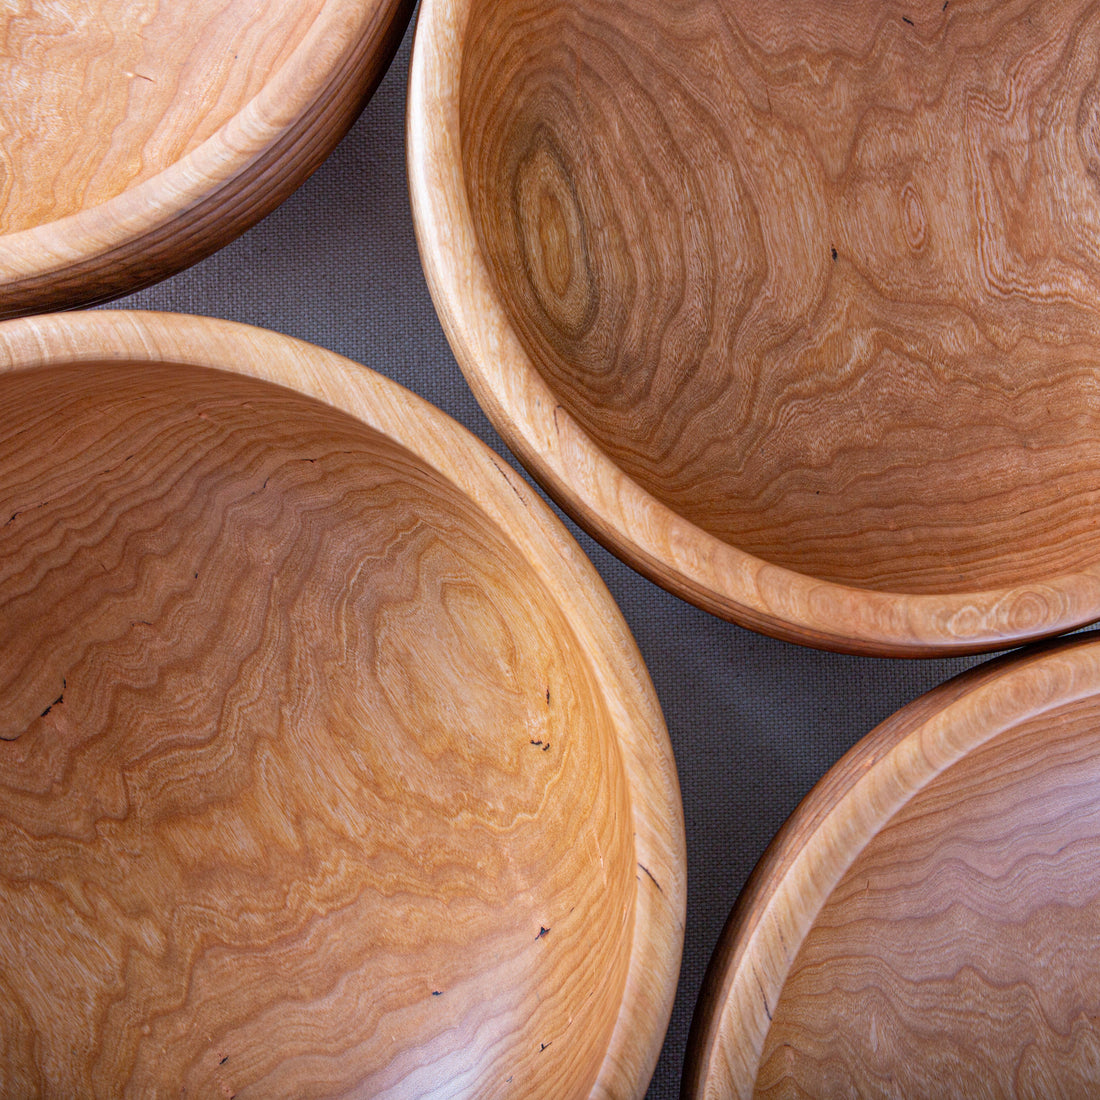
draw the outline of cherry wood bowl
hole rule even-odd
[[[677,982],[685,905],[684,833],[674,763],[657,700],[627,627],[587,558],[525,483],[460,426],[396,384],[337,356],[280,336],[228,323],[169,315],[96,313],[22,319],[0,327],[0,1094],[15,1096],[642,1096],[658,1054]]]
[[[1097,1095],[1100,1081],[1100,756],[1100,635],[1092,634],[1005,657],[958,677],[899,711],[848,753],[810,793],[770,846],[734,910],[709,968],[693,1022],[682,1095],[685,1099],[745,1097],[1037,1097]]]
[[[0,318],[105,301],[174,273],[226,244],[282,202],[324,159],[355,119],[392,58],[412,11],[412,0],[138,0],[64,1],[7,6],[0,14]]]
[[[418,236],[431,291],[462,370],[509,446],[573,517],[639,570],[697,605],[763,632],[819,647],[882,655],[972,653],[1060,632],[1100,617],[1100,566],[1096,536],[1100,473],[1100,20],[1085,0],[1026,7],[1003,0],[918,4],[815,0],[773,5],[746,0],[422,0],[412,64],[408,129],[410,178]]]

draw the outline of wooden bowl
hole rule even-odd
[[[0,327],[0,1079],[0,1095],[281,1096],[642,1096],[658,1055],[676,986],[685,911],[684,836],[673,758],[651,684],[625,624],[589,562],[544,505],[467,431],[396,384],[327,352],[260,330],[180,316],[100,313],[19,320]]]
[[[462,370],[509,446],[573,517],[639,570],[697,605],[758,630],[824,648],[889,655],[976,652],[1066,630],[1100,617],[1100,562],[1095,535],[1100,479],[1100,24],[1084,0],[1025,8],[1002,0],[928,5],[819,0],[780,4],[727,0],[685,5],[641,0],[422,0],[410,80],[409,167],[417,230],[431,291]]]
[[[0,318],[103,301],[170,275],[227,243],[278,205],[313,172],[351,125],[390,62],[412,11],[412,0],[176,0],[164,3],[56,0],[48,5],[8,5],[0,14]]]
[[[1100,1083],[1100,750],[1100,634],[1003,658],[959,677],[898,712],[846,755],[811,792],[767,851],[732,915],[709,969],[692,1027],[683,1097],[1072,1097],[1097,1095]]]

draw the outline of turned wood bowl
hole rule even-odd
[[[93,313],[21,319],[0,327],[0,1095],[11,1096],[642,1096],[658,1054],[676,986],[685,913],[684,835],[673,759],[654,691],[625,624],[590,563],[527,485],[460,426],[396,384],[326,351],[241,325],[168,315]]]
[[[685,1100],[754,1097],[959,1098],[1093,1096],[1100,1090],[1100,697],[1100,634],[1005,657],[955,679],[898,712],[847,754],[810,793],[771,845],[735,908],[708,971],[693,1024],[682,1094]]]
[[[460,366],[508,445],[574,518],[644,574],[701,607],[768,634],[821,647],[886,656],[987,650],[1063,631],[1100,617],[1100,562],[1095,535],[1100,465],[1100,17],[1084,0],[1024,7],[1001,0],[940,3],[714,0],[685,4],[630,0],[422,0],[410,81],[409,166],[418,236],[431,291]]]
[[[307,178],[349,128],[389,64],[412,11],[412,0],[94,0],[57,0],[0,8],[0,318],[105,301],[172,274],[223,246],[269,212]]]

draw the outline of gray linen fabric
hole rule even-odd
[[[774,833],[811,787],[850,746],[896,709],[970,664],[972,660],[886,661],[827,654],[766,638],[711,617],[661,590],[621,563],[562,516],[603,577],[636,637],[661,700],[677,759],[687,824],[689,899],[684,961],[672,1020],[648,1097],[657,1100],[676,1098],[691,1017],[706,965],[737,894]],[[334,350],[400,382],[450,414],[518,467],[476,403],[441,332],[422,273],[411,224],[404,160],[404,115],[411,28],[391,69],[361,119],[331,157],[303,187],[267,219],[205,262],[169,280],[114,304],[114,308],[147,308],[216,316],[266,327]]]

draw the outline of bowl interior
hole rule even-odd
[[[90,1094],[171,1083],[197,1095],[254,1086],[267,1095],[426,1093],[444,1083],[484,1096],[548,1089],[547,1095],[588,1094],[615,1021],[630,953],[635,875],[629,797],[608,712],[565,615],[516,548],[461,491],[411,453],[347,414],[272,383],[203,368],[106,361],[0,374],[0,1015],[5,1053],[0,1092]]]
[[[871,840],[833,890],[797,954],[772,1015],[753,1090],[760,1096],[893,1095],[917,1096],[1090,1095],[1098,1085],[1095,1021],[1100,1014],[1100,946],[1095,935],[1100,893],[1100,701],[1094,696],[1019,723],[938,776]]]
[[[97,206],[170,166],[206,140],[246,105],[293,52],[325,6],[325,0],[254,2],[250,0],[193,0],[185,4],[101,0],[90,4],[17,5],[0,14],[0,38],[5,43],[0,78],[0,235],[30,228]]]
[[[649,493],[711,535],[768,561],[832,582],[902,593],[961,592],[1015,585],[1092,566],[1100,459],[1100,18],[1082,1],[1025,9],[999,0],[915,8],[847,2],[653,4],[646,0],[471,0],[462,64],[460,113],[463,171],[479,244],[508,317],[544,382],[600,449]]]

